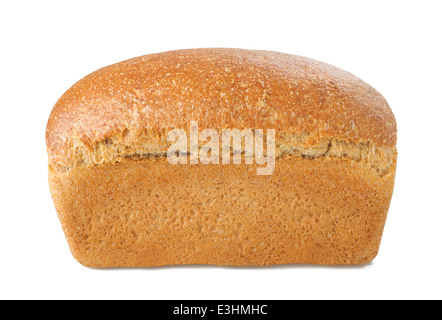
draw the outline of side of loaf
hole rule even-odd
[[[397,158],[395,119],[385,99],[375,90],[357,77],[335,67],[306,58],[274,52],[219,48],[182,50],[142,56],[100,69],[80,80],[59,99],[50,116],[46,134],[49,163],[49,183],[56,210],[73,255],[83,265],[93,267],[122,267],[186,264],[207,264],[240,266],[303,263],[332,265],[365,263],[374,259],[378,252],[393,190]],[[172,143],[168,138],[168,131],[179,129],[189,136],[191,121],[198,122],[199,134],[206,128],[221,134],[223,129],[275,131],[274,171],[268,175],[257,175],[258,163],[247,164],[242,157],[241,164],[205,163],[172,164],[167,158]],[[192,154],[190,147],[185,153]]]

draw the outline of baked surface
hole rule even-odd
[[[153,266],[183,264],[246,265],[264,265],[294,263],[328,264],[357,264],[371,261],[377,254],[389,205],[394,180],[392,171],[381,179],[374,170],[360,162],[330,158],[307,160],[291,157],[278,160],[273,176],[257,176],[253,166],[233,165],[171,165],[163,158],[134,163],[122,163],[92,167],[82,167],[70,172],[50,172],[53,195],[62,225],[74,257],[84,265],[94,267],[131,266]]]
[[[306,58],[275,52],[232,49],[191,49],[148,55],[121,62],[98,70],[80,80],[59,99],[50,116],[47,128],[46,138],[50,163],[68,170],[78,165],[90,165],[119,162],[126,157],[138,157],[164,153],[168,147],[166,133],[173,128],[188,130],[190,121],[198,121],[199,128],[221,129],[230,128],[275,129],[277,142],[283,152],[288,153],[298,149],[320,146],[318,153],[324,151],[323,141],[331,138],[357,144],[370,142],[378,147],[394,147],[396,143],[396,124],[395,119],[385,99],[373,88],[352,74],[327,64]]]
[[[162,53],[131,59],[99,70],[83,78],[62,96],[51,113],[46,134],[49,159],[49,182],[56,209],[74,257],[84,265],[94,267],[137,266],[155,266],[175,264],[263,265],[292,263],[337,264],[357,264],[371,261],[377,254],[393,189],[396,164],[396,122],[387,102],[377,91],[353,75],[332,66],[305,58],[273,52],[232,49],[196,49]],[[188,130],[190,121],[198,121],[199,129],[276,129],[276,162],[274,175],[258,176],[254,165],[172,165],[166,161],[167,132],[174,128]]]

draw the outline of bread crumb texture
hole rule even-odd
[[[89,267],[152,266],[183,264],[206,264],[239,266],[296,263],[328,264],[358,264],[371,261],[378,251],[393,189],[397,157],[395,119],[385,99],[374,89],[353,75],[330,65],[302,57],[273,52],[235,49],[192,49],[153,54],[132,59],[100,69],[79,81],[60,98],[50,115],[46,135],[49,164],[49,183],[57,212],[73,255],[81,263]],[[189,132],[190,121],[197,121],[200,131],[206,129],[276,129],[276,161],[274,174],[267,176],[257,176],[255,165],[172,165],[165,159],[168,147],[167,132],[176,128]]]

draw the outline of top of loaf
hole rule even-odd
[[[105,67],[90,74],[73,85],[59,100],[53,109],[47,126],[46,139],[50,164],[68,169],[81,164],[100,164],[134,156],[163,153],[168,146],[167,131],[176,128],[189,130],[190,121],[198,121],[199,129],[275,129],[277,144],[280,152],[297,149],[311,156],[324,151],[320,148],[325,144],[329,146],[332,140],[346,147],[376,146],[380,149],[392,149],[396,143],[396,124],[395,119],[385,99],[373,88],[352,74],[330,65],[303,57],[275,52],[218,48],[170,51],[138,57]]]

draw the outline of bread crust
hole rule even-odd
[[[395,119],[385,99],[369,85],[349,73],[327,64],[302,57],[274,52],[216,48],[173,51],[134,58],[98,70],[79,81],[62,96],[53,109],[47,125],[46,138],[49,161],[49,183],[56,210],[73,255],[79,262],[90,267],[132,267],[183,264],[206,264],[239,266],[305,263],[333,265],[366,263],[374,259],[378,251],[394,185],[397,156]],[[276,129],[276,158],[274,174],[266,176],[256,175],[257,164],[221,165],[171,165],[165,155],[171,143],[167,141],[167,131],[177,128],[189,132],[190,121],[198,121],[199,129]]]
[[[128,60],[97,70],[79,81],[62,96],[53,109],[47,125],[46,138],[50,164],[66,170],[78,165],[93,165],[119,162],[121,152],[127,158],[133,156],[163,154],[169,145],[166,138],[167,132],[175,128],[187,130],[191,121],[198,121],[199,129],[266,129],[276,129],[276,143],[290,150],[301,148],[315,148],[323,144],[324,140],[334,139],[358,145],[370,143],[380,148],[393,149],[396,143],[396,122],[391,110],[382,95],[363,81],[347,72],[327,64],[306,58],[277,52],[214,48],[181,50],[148,55]],[[106,149],[110,141],[116,148]]]
[[[371,261],[378,253],[394,183],[394,169],[381,178],[371,167],[363,163],[335,158],[321,158],[309,160],[288,156],[278,160],[273,175],[257,176],[255,166],[235,165],[170,165],[165,158],[154,158],[137,163],[132,162],[100,165],[96,167],[83,166],[67,172],[50,170],[50,184],[59,217],[73,255],[79,262],[88,267],[144,267],[186,264],[201,264],[243,266],[258,266],[295,263],[333,265],[361,264]]]

